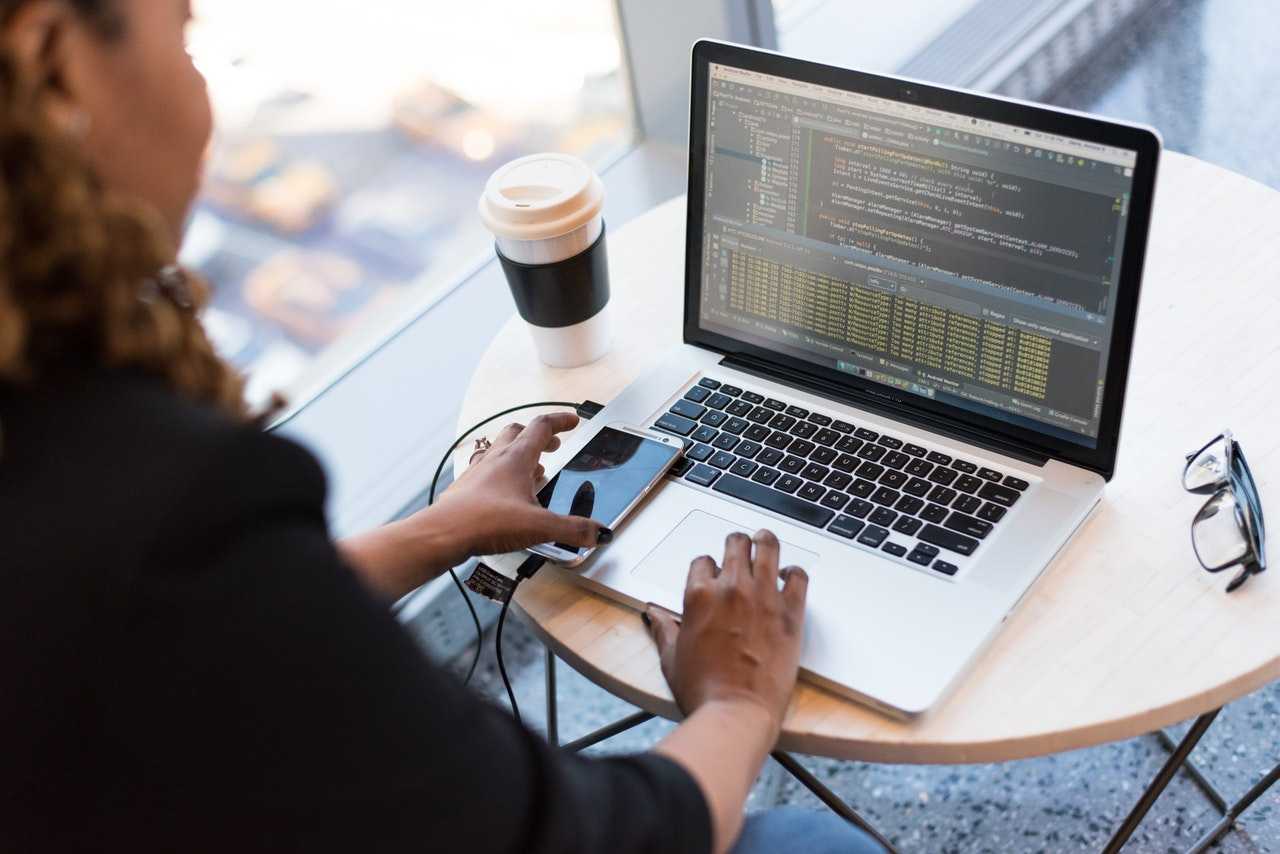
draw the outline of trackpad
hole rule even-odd
[[[754,534],[754,529],[709,514],[696,509],[683,519],[632,571],[649,583],[681,595],[685,588],[690,564],[695,557],[710,554],[719,564],[723,557],[725,540],[729,534],[737,531]],[[820,560],[817,554],[783,541],[780,545],[780,568],[793,565],[803,568],[811,574]]]

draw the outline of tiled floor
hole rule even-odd
[[[1099,850],[1161,764],[1165,755],[1154,739],[1149,737],[1040,759],[978,766],[882,766],[807,757],[804,764],[871,820],[905,852],[1062,852]],[[1270,0],[1168,0],[1053,98],[1060,104],[1156,125],[1170,148],[1199,156],[1280,189],[1280,149],[1273,136],[1280,131],[1280,102],[1273,96],[1280,79],[1280,51],[1275,50],[1275,36],[1280,33],[1280,4]],[[1280,759],[1280,686],[1272,686],[1226,708],[1192,757],[1231,800],[1237,797]],[[1181,852],[1217,819],[1210,804],[1184,774],[1175,779],[1127,847],[1131,852]],[[633,710],[560,664],[559,693],[562,738],[571,739]],[[504,647],[527,722],[543,727],[544,689],[541,645],[516,621],[509,625]],[[1263,797],[1216,849],[1225,852],[1280,852],[1280,789]],[[758,788],[752,805],[764,806],[773,801],[819,807],[816,799],[774,768]],[[600,747],[607,751],[644,750],[671,728],[666,722],[651,722]],[[493,661],[490,631],[476,686],[481,692],[506,705]],[[463,670],[469,650],[454,665]]]

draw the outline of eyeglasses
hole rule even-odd
[[[1191,523],[1192,544],[1197,557],[1207,571],[1215,573],[1240,564],[1242,569],[1227,586],[1227,593],[1236,590],[1252,575],[1266,570],[1263,511],[1255,482],[1240,445],[1228,429],[1197,451],[1187,455],[1183,478],[1183,487],[1191,493],[1211,495]]]

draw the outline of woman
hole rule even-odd
[[[507,429],[433,508],[335,546],[324,531],[322,474],[305,450],[256,430],[244,411],[239,377],[217,358],[196,319],[201,290],[168,268],[197,185],[212,120],[204,85],[183,47],[189,0],[0,0],[0,555],[3,699],[0,707],[0,850],[225,850],[725,851],[739,839],[746,793],[774,741],[795,679],[807,578],[798,568],[778,573],[776,540],[768,532],[730,537],[720,564],[705,556],[693,561],[682,626],[664,612],[647,614],[673,694],[688,717],[648,755],[597,761],[559,754],[426,661],[385,610],[388,602],[472,555],[511,550],[547,540],[594,546],[610,535],[590,520],[553,515],[531,499],[540,459],[577,420],[561,414]],[[824,813],[752,818],[738,850],[856,848],[866,840]]]

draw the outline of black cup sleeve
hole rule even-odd
[[[525,321],[535,326],[549,328],[562,328],[588,320],[605,307],[610,297],[605,231],[602,226],[601,234],[591,246],[574,257],[550,264],[532,265],[519,263],[504,256],[500,250],[496,250],[512,293],[518,312]]]

